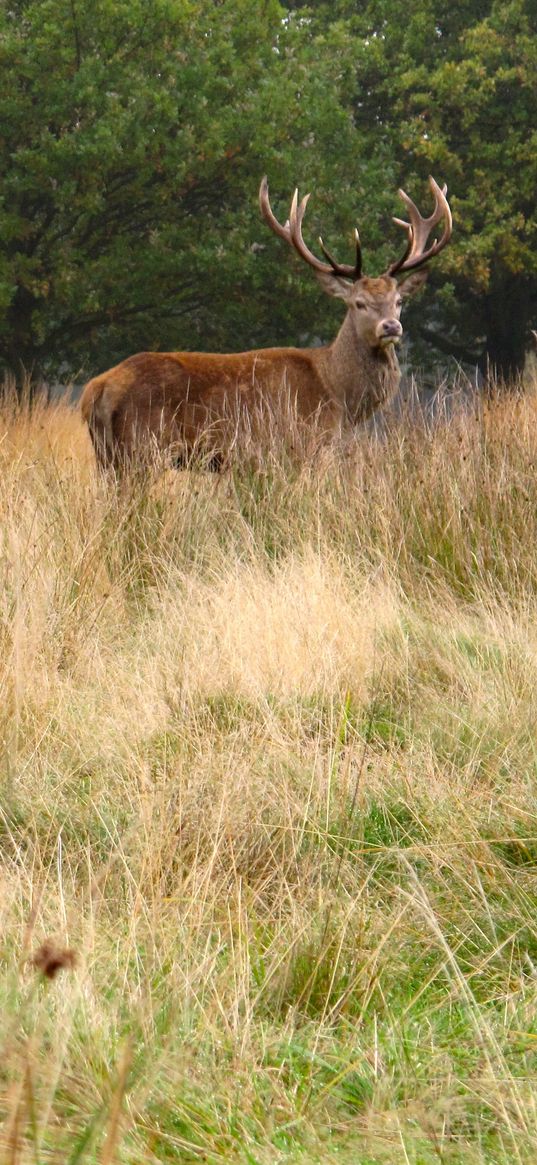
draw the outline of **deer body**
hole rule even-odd
[[[315,257],[303,242],[301,228],[307,197],[298,205],[296,192],[289,220],[283,227],[273,216],[268,199],[268,188],[264,179],[260,193],[261,211],[273,230],[290,242],[314,269],[325,291],[346,301],[347,313],[337,336],[330,345],[317,348],[269,348],[229,354],[186,352],[138,353],[87,383],[81,399],[82,417],[87,421],[99,464],[117,466],[151,447],[173,450],[179,464],[200,447],[212,455],[215,467],[220,465],[232,445],[242,420],[251,425],[267,406],[276,410],[284,404],[290,405],[299,420],[315,420],[329,437],[363,421],[377,408],[387,403],[399,389],[400,373],[395,348],[403,333],[399,318],[403,297],[415,291],[425,278],[420,270],[398,285],[394,271],[420,266],[431,254],[424,254],[424,242],[416,256],[418,225],[405,224],[410,239],[404,258],[377,279],[361,275],[360,245],[357,236],[357,258],[354,267],[337,265],[322,245],[330,266]],[[434,220],[450,212],[444,194],[440,192]]]
[[[401,373],[392,343],[375,349],[355,332],[348,315],[332,345],[310,349],[284,348],[259,349],[236,354],[176,353],[139,353],[87,383],[81,402],[82,415],[88,423],[99,461],[104,465],[133,456],[149,435],[159,448],[176,447],[187,456],[195,449],[201,433],[206,433],[208,446],[228,445],[242,413],[251,414],[268,402],[290,403],[300,420],[315,418],[327,435],[335,435],[347,425],[360,423],[397,393]]]

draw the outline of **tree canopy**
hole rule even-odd
[[[5,81],[0,99],[0,149],[4,179],[0,212],[0,332],[5,366],[95,372],[136,350],[151,348],[235,349],[264,344],[311,341],[333,335],[335,313],[310,276],[260,221],[256,196],[262,173],[269,173],[272,197],[285,214],[295,183],[314,192],[305,227],[314,239],[319,230],[343,253],[356,218],[361,226],[367,271],[380,272],[402,242],[389,216],[400,212],[395,191],[400,184],[425,208],[427,173],[448,184],[455,217],[454,239],[433,271],[436,292],[414,309],[413,331],[443,356],[494,362],[504,372],[520,366],[530,324],[536,320],[537,261],[535,244],[537,17],[532,0],[464,0],[461,4],[375,0],[358,7],[350,0],[301,4],[259,0],[15,0],[0,10],[0,57]]]

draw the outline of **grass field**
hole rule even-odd
[[[88,438],[75,413],[64,405],[27,407],[6,402],[0,413],[1,950],[0,1161],[3,1165],[205,1162],[383,1165],[530,1165],[537,1152],[537,396],[504,399],[428,427],[403,417],[380,441],[364,434],[350,447],[300,459],[273,452],[260,472],[239,465],[226,475],[145,472],[108,482],[95,474]]]

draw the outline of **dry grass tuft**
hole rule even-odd
[[[115,481],[96,475],[87,435],[70,407],[6,400],[0,413],[0,736],[2,744],[0,911],[3,945],[0,1162],[34,1162],[297,1161],[472,1165],[530,1165],[537,1150],[535,1009],[537,1004],[535,739],[537,672],[537,405],[535,396],[512,395],[429,422],[405,416],[341,449],[272,447],[261,465],[238,461],[225,475],[162,472],[156,464]],[[36,934],[63,936],[45,941],[29,959]]]

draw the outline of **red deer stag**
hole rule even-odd
[[[82,417],[87,421],[99,465],[118,467],[152,447],[173,451],[179,466],[199,447],[212,452],[211,467],[217,468],[228,453],[240,415],[248,421],[262,405],[276,406],[284,389],[300,419],[319,418],[324,429],[333,435],[366,419],[376,408],[387,403],[398,390],[401,375],[394,347],[402,337],[400,314],[403,298],[417,290],[427,276],[421,268],[444,248],[451,236],[452,225],[446,186],[442,190],[431,176],[429,180],[435,203],[433,213],[425,219],[405,192],[400,190],[410,221],[394,219],[408,233],[406,250],[379,278],[363,276],[359,235],[355,230],[356,256],[354,265],[339,264],[319,239],[326,263],[311,253],[302,237],[302,224],[309,194],[300,201],[295,190],[288,219],[283,226],[272,213],[266,176],[261,183],[259,197],[261,212],[272,231],[289,243],[315,272],[326,293],[344,300],[348,312],[333,343],[317,348],[267,348],[232,354],[213,354],[194,352],[145,352],[132,356],[88,382],[81,398]],[[444,232],[427,247],[430,232],[443,220]]]

